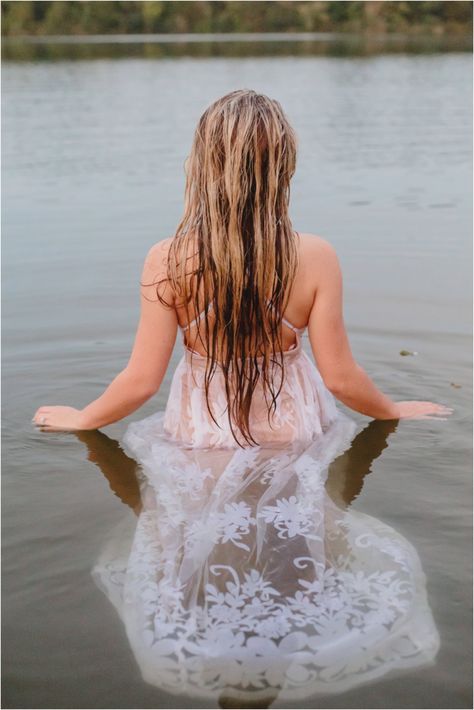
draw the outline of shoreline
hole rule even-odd
[[[446,32],[428,32],[415,30],[411,32],[379,32],[375,33],[370,31],[350,32],[298,32],[228,33],[132,33],[98,34],[30,35],[6,35],[1,37],[4,42],[23,42],[35,44],[49,43],[54,44],[133,44],[150,43],[167,44],[172,43],[177,44],[213,42],[217,43],[238,42],[325,42],[355,40],[365,40],[387,42],[405,40],[428,40],[459,39],[472,39],[472,34],[467,32],[450,33]]]

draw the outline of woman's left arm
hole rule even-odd
[[[158,300],[156,293],[157,282],[166,279],[167,265],[167,254],[171,240],[168,239],[153,246],[147,254],[142,271],[140,292],[141,306],[140,318],[133,348],[128,364],[115,378],[100,397],[81,410],[66,406],[42,406],[35,413],[33,421],[43,431],[64,431],[97,429],[117,421],[132,413],[158,391],[167,369],[175,343],[178,324],[173,298],[169,284],[165,282],[160,285],[160,293],[172,307],[167,307]]]

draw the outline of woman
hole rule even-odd
[[[40,406],[32,421],[44,431],[97,429],[131,414],[159,390],[172,353],[178,327],[183,333],[184,354],[174,374],[166,410],[130,424],[122,441],[126,452],[142,465],[141,507],[132,542],[109,544],[94,572],[120,613],[145,680],[173,691],[211,697],[237,692],[292,699],[318,692],[335,692],[397,669],[432,661],[440,643],[427,602],[423,574],[416,551],[399,533],[369,516],[337,507],[324,490],[329,463],[348,448],[357,428],[354,421],[337,408],[335,399],[374,419],[435,418],[452,413],[449,407],[425,401],[393,401],[379,390],[353,358],[343,322],[341,273],[336,252],[325,239],[293,231],[288,212],[290,182],[295,170],[296,138],[278,102],[253,91],[240,89],[214,102],[200,118],[188,162],[184,216],[174,237],[152,246],[145,260],[141,285],[141,317],[129,363],[100,397],[81,410],[60,406]],[[317,368],[302,348],[301,337],[306,327]]]

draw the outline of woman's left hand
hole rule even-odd
[[[41,431],[64,431],[85,430],[82,420],[82,411],[68,406],[42,406],[36,412],[32,421]]]

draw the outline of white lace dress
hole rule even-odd
[[[393,671],[431,663],[439,650],[439,637],[427,599],[426,581],[416,549],[392,527],[353,509],[341,509],[329,498],[325,485],[329,463],[348,448],[356,432],[356,423],[337,408],[315,365],[302,348],[301,331],[285,321],[297,334],[297,346],[285,353],[286,377],[272,431],[268,426],[263,395],[257,393],[252,404],[251,431],[264,445],[242,449],[237,446],[228,426],[222,377],[217,373],[212,382],[212,399],[221,429],[208,416],[203,391],[204,358],[186,349],[174,375],[166,409],[129,425],[121,445],[140,465],[142,513],[120,523],[106,544],[94,568],[93,577],[118,610],[144,680],[169,692],[214,700],[234,694],[244,706],[259,697],[292,701],[316,694],[340,692]]]

